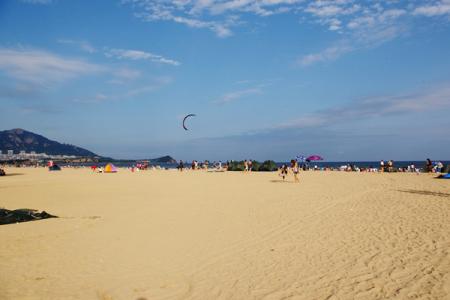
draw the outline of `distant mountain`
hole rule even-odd
[[[170,156],[165,156],[161,157],[153,159],[150,160],[151,163],[176,163],[176,160]]]
[[[45,153],[51,155],[71,155],[87,157],[92,157],[97,156],[95,153],[73,145],[65,144],[50,140],[40,135],[21,129],[11,129],[13,130],[0,131],[0,149],[5,153],[9,150],[13,150],[15,154],[21,151],[25,151],[29,153],[34,150],[37,153]]]

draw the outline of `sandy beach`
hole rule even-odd
[[[0,226],[0,299],[290,299],[450,299],[450,181],[433,179],[433,175],[329,172],[300,172],[300,184],[281,182],[276,173],[207,172],[201,171],[179,173],[174,170],[146,171],[135,173],[122,169],[117,174],[96,174],[87,169],[64,169],[60,172],[49,172],[45,169],[7,168],[8,176],[0,178],[0,206],[8,209],[29,208],[44,210],[61,218]]]

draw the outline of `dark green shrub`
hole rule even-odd
[[[268,161],[263,162],[259,167],[258,171],[266,171],[268,172],[273,171],[277,171],[278,169],[278,168],[275,162],[271,160],[266,160]]]
[[[269,160],[262,163],[261,163],[257,161],[252,161],[252,171],[277,171],[278,169],[274,161]],[[244,161],[231,161],[229,165],[228,171],[244,171],[245,169],[244,165]]]
[[[259,171],[259,169],[261,165],[261,163],[257,161],[253,160],[252,163],[252,171]]]
[[[228,171],[244,171],[244,162],[242,161],[233,161],[229,163]]]

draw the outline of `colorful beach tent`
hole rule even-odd
[[[105,168],[104,172],[107,173],[113,173],[117,172],[117,169],[113,164],[109,163],[105,166]]]

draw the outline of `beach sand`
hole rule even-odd
[[[61,218],[0,226],[0,299],[294,299],[450,299],[450,181],[433,179],[433,175],[326,172],[301,172],[299,184],[281,182],[276,173],[258,173],[246,174],[239,172],[218,173],[201,171],[180,173],[174,170],[147,171],[135,173],[122,169],[116,174],[96,174],[87,169],[64,169],[60,172],[49,172],[45,169],[8,169],[11,176],[0,177],[0,206],[8,209],[29,208],[44,210]]]

